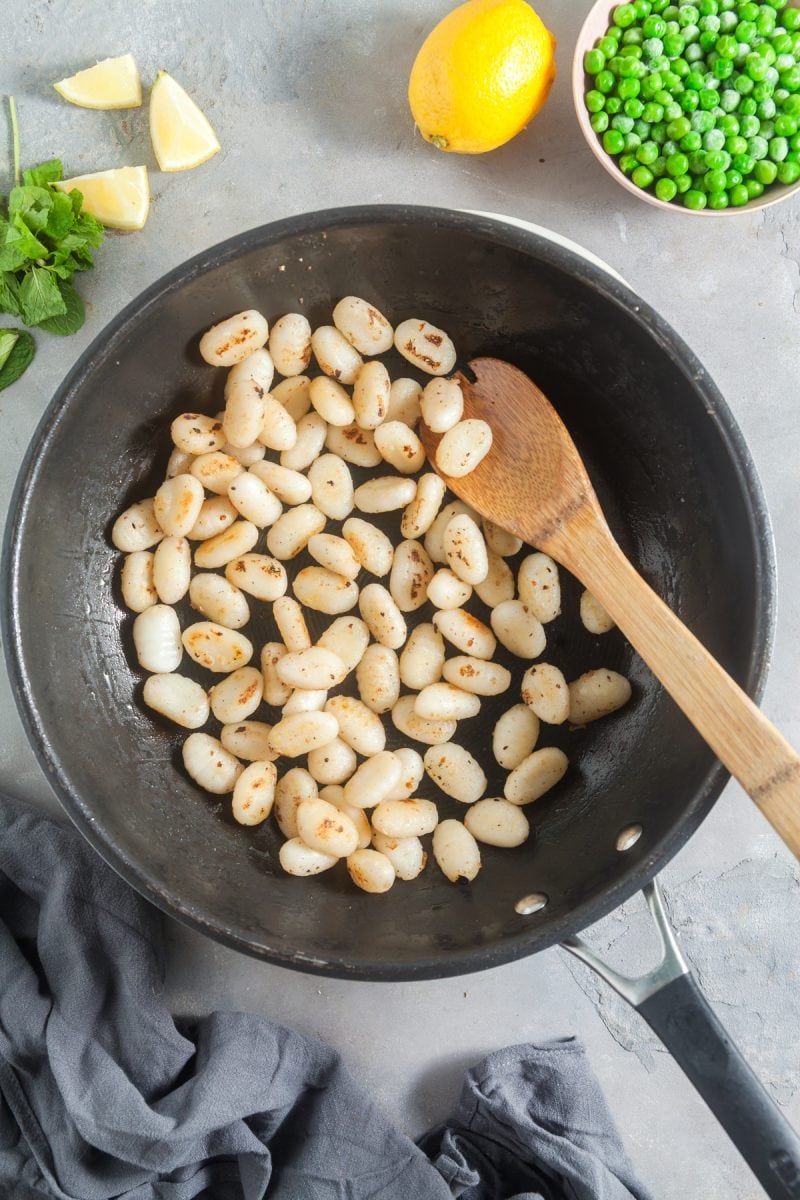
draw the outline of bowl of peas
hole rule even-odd
[[[678,4],[665,0],[634,0],[614,5],[598,0],[589,12],[578,39],[573,64],[573,93],[577,115],[587,143],[603,167],[625,188],[651,204],[701,216],[730,215],[775,204],[800,188],[800,6],[800,0],[699,0]]]

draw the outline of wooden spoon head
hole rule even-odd
[[[490,425],[494,439],[489,453],[472,473],[460,478],[452,478],[439,471],[451,490],[483,516],[528,543],[564,561],[563,547],[570,541],[569,526],[580,513],[603,518],[584,464],[565,426],[547,398],[529,377],[509,363],[485,356],[468,363],[476,382],[457,373],[464,397],[464,417],[482,419]],[[422,421],[419,433],[431,463],[436,464],[435,451],[443,435],[432,432]]]

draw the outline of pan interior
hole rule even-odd
[[[113,519],[128,502],[154,493],[169,453],[169,420],[182,411],[218,412],[223,378],[201,362],[195,348],[199,332],[228,313],[255,306],[271,318],[298,308],[315,324],[329,322],[332,304],[346,293],[368,297],[394,322],[418,314],[448,330],[463,362],[476,355],[498,355],[530,373],[555,404],[576,440],[615,534],[644,576],[740,682],[757,687],[768,636],[769,539],[750,465],[728,413],[673,334],[600,273],[545,240],[473,216],[388,208],[301,218],[256,231],[182,269],[121,316],[88,352],[43,423],[19,487],[8,557],[12,670],[32,737],[67,810],[110,862],[160,905],[252,953],[301,968],[375,977],[445,974],[486,966],[544,946],[606,911],[646,879],[695,829],[725,780],[713,756],[617,633],[592,638],[578,620],[579,585],[563,575],[563,616],[549,628],[546,658],[559,664],[569,679],[592,667],[609,666],[631,677],[635,698],[624,711],[585,729],[544,728],[540,743],[562,746],[572,767],[555,791],[527,809],[535,836],[514,852],[483,848],[483,869],[474,886],[450,885],[435,867],[379,898],[355,891],[341,866],[309,881],[287,877],[276,864],[280,836],[272,820],[253,831],[234,824],[227,799],[211,799],[191,784],[179,761],[184,732],[160,724],[141,704],[142,672],[132,667],[131,617],[120,606],[119,559],[107,536]],[[462,724],[456,738],[472,750],[489,774],[488,795],[502,795],[502,775],[491,754],[492,726],[517,695],[484,701],[480,716]],[[547,905],[523,916],[514,906],[529,893],[545,894]],[[442,814],[463,816],[463,808],[428,785],[423,792],[441,801]],[[630,850],[618,850],[619,833],[635,823],[644,831]],[[270,617],[252,624],[255,645],[276,635]],[[391,375],[415,373],[399,356]],[[390,516],[384,524],[395,535],[400,521]],[[389,747],[408,743],[392,730]]]

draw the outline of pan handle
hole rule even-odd
[[[562,945],[602,977],[641,1014],[684,1071],[743,1156],[769,1197],[775,1200],[797,1200],[800,1196],[800,1140],[739,1052],[702,994],[681,952],[668,919],[659,886],[655,880],[643,890],[660,937],[663,958],[655,969],[637,978],[626,977],[609,966],[579,937],[570,937]]]

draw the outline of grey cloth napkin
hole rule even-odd
[[[23,1200],[57,1197],[61,1200],[188,1200],[199,1196],[225,1200],[441,1200],[650,1200],[633,1172],[594,1076],[577,1041],[514,1047],[492,1055],[468,1074],[459,1106],[444,1126],[426,1136],[419,1147],[398,1131],[358,1087],[332,1048],[254,1015],[219,1011],[193,1024],[178,1025],[162,1003],[161,915],[109,869],[74,830],[0,795],[0,1196]]]

